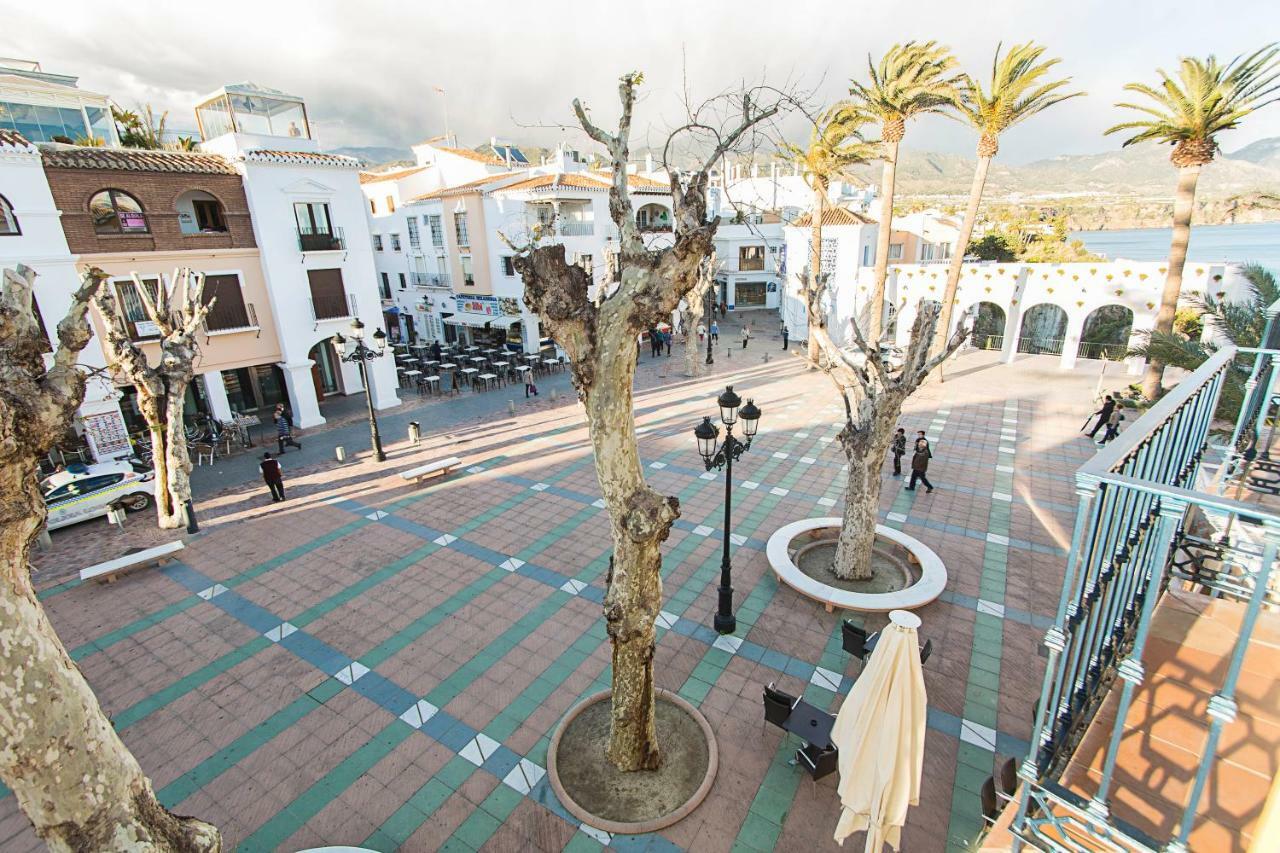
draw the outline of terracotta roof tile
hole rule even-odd
[[[506,166],[506,161],[491,154],[487,154],[463,148],[458,148],[438,146],[433,146],[436,150],[444,152],[467,159],[492,165]]]
[[[360,184],[365,184],[402,179],[421,172],[431,167],[428,165],[381,172],[361,172],[359,178]]]
[[[411,198],[410,202],[434,199],[448,196],[482,192],[487,184],[499,182],[524,174],[523,172],[511,172],[489,175],[479,179],[464,183],[431,191]]]
[[[823,213],[822,222],[822,227],[875,224],[873,220],[863,215],[842,207],[826,208]],[[792,223],[797,227],[811,227],[812,213],[806,213]]]
[[[530,191],[561,188],[582,189],[597,191],[607,191],[609,186],[600,179],[593,176],[580,173],[537,175],[521,181],[495,188],[494,192],[521,191]]]
[[[34,146],[18,131],[0,128],[0,147],[11,148],[17,148],[27,150],[34,150]]]
[[[226,159],[218,155],[196,152],[79,146],[51,143],[39,145],[44,164],[47,168],[90,169],[203,174],[237,174],[233,165]]]
[[[355,158],[341,155],[312,152],[277,150],[253,150],[247,152],[243,155],[246,160],[308,165],[317,165],[341,167],[359,169],[360,161]]]

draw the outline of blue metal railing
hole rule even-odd
[[[1032,750],[1018,769],[1023,783],[1012,828],[1015,850],[1025,844],[1048,850],[1074,850],[1072,837],[1103,841],[1123,850],[1184,850],[1211,767],[1221,729],[1235,717],[1235,683],[1258,612],[1268,595],[1268,582],[1280,542],[1280,516],[1202,488],[1200,475],[1219,394],[1239,355],[1254,353],[1256,384],[1272,389],[1280,351],[1221,349],[1148,410],[1130,428],[1075,473],[1078,508],[1061,596],[1054,623],[1043,640],[1050,653],[1032,735]],[[1136,690],[1144,681],[1143,656],[1152,615],[1170,577],[1199,584],[1210,594],[1246,602],[1246,611],[1221,688],[1208,704],[1208,729],[1203,760],[1172,838],[1155,840],[1112,818],[1109,800],[1126,718]],[[1117,708],[1096,791],[1087,799],[1061,788],[1057,782],[1102,701],[1119,689]],[[1218,561],[1197,560],[1184,529],[1190,513],[1198,520],[1217,519],[1219,529],[1239,525],[1240,536],[1214,542]],[[1263,421],[1274,402],[1269,398],[1253,418]],[[1235,571],[1209,570],[1225,557]],[[1160,800],[1159,792],[1152,790],[1146,799]]]

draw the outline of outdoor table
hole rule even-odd
[[[462,373],[466,381],[470,383],[474,390],[475,384],[475,376],[479,374],[479,370],[475,368],[463,368],[460,372]]]
[[[463,352],[471,353],[479,351],[481,347],[475,346],[470,346],[463,348]]]
[[[498,378],[495,374],[489,373],[481,374],[476,378],[483,381],[485,390],[488,390],[491,382],[497,387],[497,380]]]
[[[543,362],[549,372],[552,367],[560,368],[564,365],[557,359],[544,359]]]
[[[423,377],[419,384],[420,393],[423,386],[429,391],[434,394],[438,394],[441,390],[439,385],[440,379],[440,375],[429,375]]]
[[[457,365],[453,363],[449,362],[443,362],[438,365],[441,370],[451,370],[456,369]]]
[[[513,369],[527,382],[527,373],[533,369],[527,365],[518,365]]]
[[[501,374],[508,374],[510,366],[509,362],[505,361],[493,361],[491,366]]]
[[[422,375],[421,370],[409,370],[404,372],[404,377],[409,386],[415,386],[417,381],[417,377]]]
[[[831,735],[835,720],[834,716],[800,699],[796,704],[783,724],[783,729],[800,737],[808,743],[823,749],[832,748]]]

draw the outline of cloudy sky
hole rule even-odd
[[[615,115],[617,76],[635,68],[646,72],[645,98],[637,117],[638,135],[652,139],[678,115],[683,64],[694,96],[718,92],[743,80],[796,81],[823,102],[845,95],[848,78],[864,74],[868,53],[877,54],[896,41],[936,38],[951,46],[967,70],[986,71],[997,41],[1038,40],[1063,59],[1061,67],[1088,96],[1061,105],[1008,134],[1000,157],[1012,163],[1113,148],[1118,142],[1100,132],[1118,119],[1113,105],[1127,80],[1151,80],[1156,66],[1170,67],[1186,54],[1230,56],[1259,47],[1263,38],[1280,32],[1275,0],[1232,2],[1226,15],[1187,0],[1079,0],[1053,4],[1031,0],[918,0],[908,3],[647,1],[627,3],[456,2],[393,3],[380,1],[291,3],[229,0],[194,5],[137,0],[129,4],[66,0],[55,3],[0,0],[0,55],[39,60],[46,70],[80,76],[82,87],[107,94],[126,107],[146,102],[170,111],[170,126],[194,128],[194,101],[225,83],[249,80],[304,96],[322,146],[380,145],[403,146],[443,131],[446,105],[451,130],[470,146],[495,135],[544,144],[581,137],[546,126],[571,121],[570,101],[582,96],[602,122]],[[970,153],[975,142],[963,127],[931,118],[911,126],[906,145],[921,149]],[[1280,135],[1279,103],[1221,139],[1228,152],[1258,138]],[[799,140],[804,129],[797,119],[787,129]]]

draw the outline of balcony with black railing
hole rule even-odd
[[[324,229],[299,227],[297,231],[299,247],[302,252],[337,251],[345,250],[345,242],[342,228],[330,226]]]
[[[415,287],[430,288],[450,288],[451,276],[447,273],[432,273],[410,272],[410,281]]]

